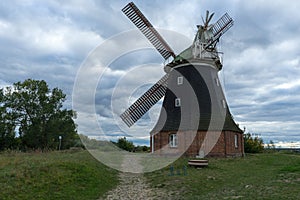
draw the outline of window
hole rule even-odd
[[[175,107],[180,107],[181,106],[181,102],[180,98],[176,98],[175,101]]]
[[[215,78],[216,85],[219,86],[220,86],[220,83],[218,78]]]
[[[169,137],[169,143],[170,147],[177,147],[178,143],[177,138],[177,134],[170,134]]]
[[[179,85],[183,84],[183,77],[181,76],[180,75],[177,79],[177,84]]]
[[[235,148],[238,148],[238,135],[236,133],[234,136],[234,140]]]
[[[223,108],[226,108],[226,102],[223,98],[222,102]]]

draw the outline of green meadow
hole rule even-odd
[[[300,195],[300,155],[296,154],[279,152],[281,153],[272,153],[252,154],[242,158],[209,158],[209,167],[203,168],[187,167],[188,158],[181,158],[171,165],[175,168],[172,175],[169,166],[154,172],[143,174],[154,191],[157,188],[165,190],[174,195],[174,199],[299,199]],[[108,191],[114,188],[119,184],[118,177],[119,172],[107,167],[96,160],[86,151],[82,150],[78,151],[67,151],[43,153],[20,153],[12,152],[0,153],[0,200],[21,199],[81,199],[94,200],[104,195]]]
[[[0,153],[0,200],[31,199],[52,199],[93,200],[97,199],[106,192],[114,187],[118,184],[118,177],[117,171],[111,169],[105,166],[96,160],[86,151],[69,151],[42,153]]]
[[[209,166],[205,168],[198,168],[188,167],[185,176],[184,167],[188,160],[183,158],[176,161],[173,166],[175,171],[171,177],[170,168],[166,168],[162,170],[146,174],[146,175],[153,188],[164,188],[169,191],[173,191],[174,195],[181,196],[181,199],[250,199],[300,199],[300,154],[282,153],[263,153],[248,155],[243,158],[215,158],[209,159]]]

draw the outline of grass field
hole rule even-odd
[[[180,199],[273,199],[300,199],[300,155],[281,153],[265,153],[261,154],[249,155],[244,158],[209,159],[209,167],[200,169],[196,169],[192,167],[188,167],[185,176],[183,168],[186,164],[188,159],[181,158],[174,163],[174,175],[170,177],[170,168],[166,168],[155,172],[146,174],[146,176],[153,187],[160,188],[164,188],[180,196]]]
[[[183,173],[188,159],[184,158],[179,159],[173,164],[174,168],[174,175],[170,176],[170,167],[153,172],[145,174],[147,180],[154,190],[157,188],[163,189],[174,194],[174,198],[185,199],[300,199],[300,154],[278,153],[265,153],[263,154],[248,155],[244,158],[229,158],[209,159],[209,166],[206,168],[198,169],[191,167],[186,168],[186,175]],[[86,151],[66,151],[62,152],[38,153],[0,153],[0,200],[13,199],[74,199],[95,200],[114,187],[118,184],[118,172],[103,165],[96,160]]]
[[[52,199],[93,200],[97,199],[107,191],[116,186],[118,182],[117,172],[103,165],[96,160],[86,151],[79,151],[75,152],[69,151],[63,152],[37,153],[0,153],[0,200],[15,200],[20,199],[24,200],[43,199]]]

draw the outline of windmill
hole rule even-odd
[[[163,107],[158,122],[151,132],[151,140],[152,152],[162,148],[162,146],[177,147],[180,138],[175,133],[179,131],[189,131],[192,127],[199,132],[207,132],[211,124],[222,123],[222,127],[217,129],[229,132],[234,135],[235,148],[240,141],[236,141],[236,133],[242,133],[236,124],[233,119],[228,108],[217,74],[222,68],[222,64],[219,57],[219,53],[216,46],[221,36],[233,26],[233,19],[226,13],[218,20],[213,24],[209,24],[215,14],[210,14],[207,10],[205,20],[202,17],[203,25],[197,25],[197,32],[192,45],[177,55],[175,53],[133,2],[126,5],[122,10],[124,14],[128,17],[153,45],[166,61],[171,57],[174,59],[164,67],[166,74],[119,116],[129,128],[137,121],[154,105],[164,96]],[[189,151],[193,154],[197,153],[203,144],[203,137],[201,141],[197,141],[192,143]],[[191,103],[191,95],[195,95],[196,104]],[[212,104],[216,105],[213,109],[212,110]]]

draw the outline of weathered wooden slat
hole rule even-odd
[[[176,56],[172,49],[170,47],[167,43],[142,13],[136,6],[133,2],[131,2],[126,5],[122,10],[125,15],[133,22],[146,37],[158,51],[164,58],[164,59],[168,59],[171,56],[175,58]]]
[[[120,115],[121,118],[125,123],[128,127],[132,126],[135,122],[139,120],[145,113],[163,97],[166,91],[167,85],[168,74],[166,74],[146,92],[138,99],[126,110]]]

